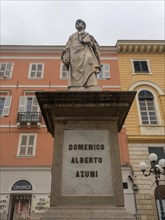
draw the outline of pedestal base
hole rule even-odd
[[[135,216],[134,218],[130,213],[127,212],[125,208],[121,207],[94,207],[90,208],[84,207],[79,208],[71,207],[68,206],[66,207],[51,208],[45,213],[44,213],[43,217],[40,218],[40,220],[88,220],[92,219],[94,220],[98,219],[101,220],[105,219],[110,220],[135,220]]]

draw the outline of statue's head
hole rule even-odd
[[[76,29],[79,31],[85,30],[86,26],[86,24],[83,20],[79,19],[78,19],[75,24]]]

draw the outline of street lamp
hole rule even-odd
[[[157,165],[157,163],[156,163],[158,159],[158,157],[155,153],[152,153],[149,155],[149,159],[151,163],[151,167],[149,171],[148,170],[148,174],[146,171],[147,165],[145,162],[140,162],[139,165],[140,170],[142,171],[144,176],[147,177],[151,175],[149,174],[153,174],[155,177],[155,182],[157,187],[158,193],[159,205],[160,203],[161,219],[164,220],[165,220],[165,214],[163,206],[163,204],[160,191],[159,182],[160,176],[161,174],[165,174],[165,159],[160,159]]]

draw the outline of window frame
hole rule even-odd
[[[139,125],[143,127],[157,127],[161,125],[160,111],[158,103],[157,96],[156,96],[154,91],[148,88],[147,89],[145,88],[140,88],[137,92],[136,98],[138,114],[139,122],[140,122]],[[153,97],[154,102],[153,100],[154,103],[155,113],[157,121],[157,124],[143,124],[142,119],[140,107],[139,98],[139,93],[144,90],[147,90],[152,93],[152,94],[154,98]]]
[[[146,75],[151,74],[153,73],[151,73],[150,60],[148,59],[133,59],[129,60],[131,61],[132,70],[134,70],[132,72],[134,73],[131,73],[136,75],[137,73],[137,75],[142,74]],[[145,61],[147,63],[148,71],[136,71],[135,69],[134,62],[142,62]]]
[[[33,80],[43,79],[44,71],[44,63],[40,63],[32,62],[34,63],[30,63],[28,77],[28,79],[33,79],[31,80],[35,79]],[[32,70],[32,66],[34,65],[38,65],[36,66],[41,65],[42,65],[41,74],[41,76],[39,77],[36,76],[37,75],[37,71],[35,69],[35,76],[34,77],[31,76]]]
[[[158,120],[157,120],[155,104],[154,97],[152,93],[151,93],[147,90],[142,90],[138,95],[138,99],[139,103],[140,111],[142,123],[142,124],[146,125],[144,124],[150,125],[154,124],[158,124]],[[147,97],[143,96],[144,97],[139,97],[141,92],[143,92],[146,91],[150,93],[151,95],[151,97]]]
[[[63,74],[63,70],[64,72],[63,68],[65,67],[66,69],[66,66],[62,63],[61,62],[60,69],[60,79],[63,80],[68,80],[69,75],[69,71],[66,70],[65,73],[66,71],[66,77],[64,79]]]
[[[102,70],[103,72],[102,74],[101,72],[97,74],[97,79],[100,80],[107,80],[111,78],[111,71],[110,64],[108,63],[101,63],[101,69],[104,69]],[[100,75],[101,73],[103,76],[104,77],[99,77]],[[109,73],[107,74],[110,76],[106,76],[107,72]],[[106,67],[108,67],[108,71],[106,69]]]
[[[0,73],[0,79],[11,79],[13,71],[14,65],[14,63],[12,62],[0,62],[0,72],[1,70],[1,65],[4,64],[6,65],[5,68],[3,75],[2,77]],[[10,63],[11,63],[11,67],[9,75],[7,77],[7,73],[5,76],[5,72],[7,71],[7,64]]]
[[[36,148],[37,138],[37,134],[35,133],[21,133],[19,137],[17,152],[17,157],[35,157],[36,155]],[[33,147],[32,154],[27,154],[29,146],[27,142],[29,142],[30,136],[34,136],[34,141],[32,147]],[[19,154],[21,153],[21,149],[23,145],[21,145],[23,138],[23,136],[26,136],[27,138],[26,142],[25,151],[27,153],[23,154]]]
[[[148,146],[148,152],[149,154],[154,153],[158,156],[157,162],[157,164],[160,159],[165,159],[165,150],[163,146]],[[164,155],[162,155],[163,152]]]

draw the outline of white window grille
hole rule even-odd
[[[18,149],[17,156],[35,156],[36,142],[37,135],[35,134],[20,134],[19,144]]]
[[[30,65],[29,78],[34,79],[38,79],[43,78],[43,69],[44,65],[41,63],[33,63],[31,64]]]
[[[142,90],[139,94],[138,97],[140,110],[141,116],[142,124],[150,125],[151,124],[158,124],[157,119],[155,108],[154,101],[154,97],[152,93],[150,91],[146,90]]]
[[[68,79],[68,71],[65,65],[63,64],[61,64],[60,77],[60,79]]]

